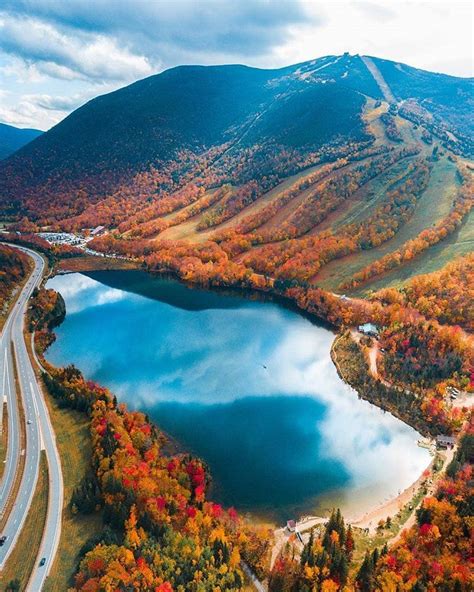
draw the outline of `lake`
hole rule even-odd
[[[108,271],[55,276],[46,285],[60,292],[65,300],[67,315],[62,325],[56,329],[57,339],[47,353],[47,358],[57,366],[73,363],[89,378],[110,388],[121,402],[144,412],[185,449],[197,454],[208,463],[213,479],[212,497],[225,505],[279,522],[306,514],[321,514],[336,504],[348,513],[360,513],[386,500],[414,482],[431,460],[427,451],[417,446],[418,433],[397,419],[362,400],[339,377],[329,355],[334,333],[279,303],[221,292],[192,289],[172,279],[153,278],[140,271]]]

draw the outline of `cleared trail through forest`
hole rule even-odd
[[[367,56],[362,56],[362,60],[371,74],[378,85],[384,97],[389,104],[396,104],[397,102],[390,88],[383,77],[380,71],[371,58]]]

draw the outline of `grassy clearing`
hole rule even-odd
[[[257,200],[247,206],[230,219],[216,226],[204,231],[198,231],[197,227],[205,212],[203,212],[178,225],[167,229],[159,234],[159,239],[176,240],[188,240],[192,242],[198,243],[212,238],[213,234],[218,231],[235,227],[239,222],[249,215],[254,214],[259,211],[274,200],[284,191],[307,176],[322,168],[323,164],[319,164],[313,166],[287,178],[272,189],[263,195]],[[179,211],[183,211],[192,206],[188,206]],[[170,218],[178,213],[170,214]]]
[[[185,212],[188,212],[200,204],[204,200],[214,195],[220,189],[216,187],[207,191],[198,199],[183,207],[180,207],[168,214],[164,214],[159,216],[158,217],[168,221],[173,221],[177,217],[181,215]],[[205,211],[215,206],[215,204],[221,202],[223,195],[218,201],[204,209],[195,216],[200,215]]]
[[[167,229],[159,234],[159,239],[170,240],[187,240],[196,243],[211,239],[213,234],[218,231],[234,227],[243,219],[250,214],[254,214],[278,197],[281,193],[306,176],[321,168],[324,165],[318,164],[286,179],[269,191],[263,195],[256,201],[250,204],[230,219],[223,222],[216,226],[204,231],[198,231],[197,228],[203,216],[206,212],[214,208],[219,204],[214,204],[211,208],[191,218],[180,224]],[[180,211],[183,211],[192,206],[188,206]]]
[[[78,486],[90,466],[92,454],[92,449],[89,430],[89,420],[84,414],[68,409],[60,409],[55,401],[48,394],[46,398],[52,423],[55,431],[57,444],[61,459],[64,483],[64,502],[61,537],[57,555],[44,587],[44,592],[64,592],[71,583],[71,579],[76,571],[79,556],[78,552],[87,540],[101,531],[102,527],[102,521],[99,513],[87,516],[81,515],[73,515],[70,510],[69,503],[74,488]]]
[[[134,262],[122,259],[117,259],[105,257],[91,256],[82,256],[63,259],[58,262],[56,266],[56,272],[80,272],[85,271],[108,270],[137,269],[140,265]]]
[[[8,436],[8,411],[6,403],[1,403],[3,407],[2,420],[2,432],[0,438],[0,479],[2,478],[5,468],[5,463],[7,450]]]
[[[41,456],[38,480],[29,513],[17,541],[17,543],[10,556],[1,575],[1,589],[5,590],[6,586],[13,580],[17,580],[20,585],[19,590],[25,590],[27,584],[31,573],[34,567],[41,542],[47,512],[48,502],[48,472],[45,451],[41,451]]]
[[[387,254],[396,250],[407,241],[419,235],[421,231],[432,226],[437,223],[449,213],[455,194],[457,186],[456,175],[456,166],[444,157],[434,165],[428,187],[419,199],[413,215],[410,219],[393,238],[377,248],[356,253],[329,263],[318,275],[316,283],[323,288],[335,291],[340,283],[369,264]]]
[[[200,232],[197,228],[205,212],[202,212],[180,224],[170,227],[166,229],[157,236],[158,240],[186,240],[195,243],[200,243],[208,240],[215,229]]]
[[[387,102],[382,101],[379,107],[375,107],[376,101],[373,99],[367,99],[367,100],[363,115],[363,119],[367,124],[369,133],[375,136],[375,144],[387,144],[389,141],[385,133],[385,128],[379,117],[388,111],[389,106]]]
[[[466,219],[462,227],[443,241],[425,251],[413,260],[401,266],[365,285],[355,292],[356,295],[364,295],[373,290],[377,290],[386,287],[399,287],[417,275],[434,272],[438,270],[457,257],[462,256],[474,251],[474,210],[472,210]]]
[[[409,163],[415,159],[411,157],[402,160],[389,167],[354,193],[340,208],[324,222],[315,229],[318,232],[327,228],[331,228],[337,233],[341,227],[347,224],[358,223],[369,217],[385,198],[388,186],[394,185],[395,187],[401,180],[397,183],[393,183],[406,169]]]

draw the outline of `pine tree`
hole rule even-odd
[[[352,556],[354,548],[354,540],[351,525],[349,525],[346,534],[345,548],[346,554],[349,560],[353,557]]]
[[[379,552],[377,548],[375,548],[372,553],[371,560],[372,565],[375,570],[375,568],[376,566],[380,556]]]
[[[374,570],[371,556],[367,550],[365,556],[358,573],[356,577],[358,588],[361,592],[372,592],[373,586],[373,580]]]
[[[306,564],[313,566],[314,564],[314,555],[313,551],[314,539],[314,530],[312,529],[310,533],[309,541],[304,547],[301,556],[300,562],[303,567]]]

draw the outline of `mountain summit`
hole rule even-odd
[[[326,153],[337,152],[336,145],[372,143],[375,137],[367,124],[371,104],[385,102],[409,119],[425,125],[459,153],[472,152],[473,81],[419,70],[406,65],[372,57],[345,54],[340,56],[329,56],[276,70],[266,70],[237,65],[221,66],[181,66],[147,78],[112,93],[93,99],[0,165],[0,198],[12,212],[24,207],[35,218],[58,219],[79,214],[135,177],[152,169],[160,171],[159,192],[169,192],[216,160],[219,170],[245,160],[236,182],[246,182],[258,173],[253,170],[258,160],[260,175],[291,173],[303,163],[306,154],[317,151]],[[285,171],[284,161],[291,162]]]

